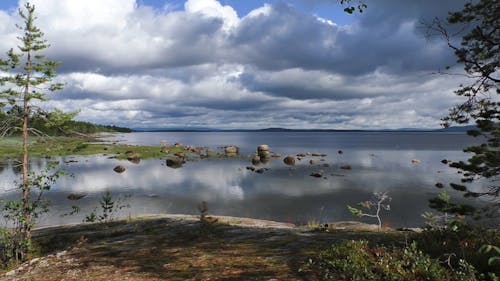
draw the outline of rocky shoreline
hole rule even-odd
[[[393,231],[371,231],[365,228],[347,228],[357,224],[353,222],[337,223],[338,229],[334,228],[335,223],[325,231],[296,226],[292,224],[238,217],[217,216],[217,223],[201,222],[199,216],[183,215],[150,215],[142,217],[101,224],[83,224],[45,227],[34,230],[33,236],[38,256],[15,268],[0,275],[0,280],[200,280],[218,279],[222,277],[233,280],[304,280],[316,280],[313,273],[300,272],[301,265],[311,256],[335,243],[355,239],[366,239],[374,242],[403,243],[407,232]],[[367,226],[359,222],[358,226]]]

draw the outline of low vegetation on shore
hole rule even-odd
[[[114,155],[119,159],[127,159],[127,152],[132,151],[143,159],[163,157],[168,154],[174,154],[183,151],[184,147],[168,147],[168,153],[165,153],[161,146],[134,146],[123,144],[99,141],[99,139],[91,137],[45,137],[43,138],[34,138],[30,139],[29,148],[31,156],[40,157],[71,155],[90,155],[105,154]],[[3,157],[19,157],[22,153],[20,146],[22,139],[17,137],[9,137],[7,138],[0,138],[0,155]]]

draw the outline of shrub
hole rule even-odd
[[[314,272],[318,273],[320,278],[324,280],[351,280],[355,281],[386,280],[406,280],[410,281],[429,280],[458,281],[477,280],[475,268],[462,259],[457,269],[453,269],[442,264],[437,260],[432,258],[417,248],[417,244],[413,243],[403,248],[390,248],[382,246],[378,246],[370,247],[367,241],[348,241],[337,245],[333,245],[331,248],[320,253],[316,259],[310,259],[307,267]]]
[[[500,232],[497,230],[490,230],[479,227],[466,224],[459,224],[455,223],[452,227],[436,229],[428,229],[414,237],[419,245],[419,248],[434,258],[444,258],[452,267],[456,268],[460,266],[459,261],[464,259],[474,266],[478,272],[487,275],[491,273],[498,275],[500,274],[500,268],[488,260],[496,256],[496,252],[492,251],[487,252],[478,250],[484,245],[500,245]],[[445,252],[447,257],[442,257]],[[490,277],[491,281],[495,279]]]

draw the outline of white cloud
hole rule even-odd
[[[450,106],[458,102],[452,91],[462,80],[458,77],[441,77],[428,74],[445,65],[453,56],[441,41],[427,41],[418,29],[418,5],[414,4],[416,12],[388,15],[388,21],[374,20],[390,12],[377,8],[369,9],[350,26],[338,26],[330,19],[302,12],[287,4],[264,5],[239,18],[234,8],[214,0],[190,0],[185,2],[184,9],[172,9],[169,5],[160,10],[138,5],[135,0],[94,0],[82,1],[34,0],[39,18],[38,22],[52,46],[48,52],[49,57],[64,62],[58,79],[66,83],[66,90],[53,96],[50,106],[70,110],[81,109],[80,119],[95,122],[137,127],[197,126],[224,128],[288,127],[293,128],[370,128],[437,127],[440,118]],[[17,44],[14,23],[20,21],[16,15],[0,11],[0,48],[5,50]],[[391,4],[386,0],[381,5]],[[398,4],[395,9],[404,9]]]
[[[185,4],[185,8],[186,12],[200,14],[207,17],[212,17],[219,18],[223,21],[224,25],[224,30],[228,31],[238,25],[239,21],[238,15],[234,9],[230,6],[225,6],[221,5],[218,1],[212,0],[188,0]]]

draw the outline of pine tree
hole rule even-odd
[[[56,75],[55,70],[60,63],[47,60],[42,51],[50,46],[44,38],[44,34],[35,24],[35,7],[28,2],[24,5],[24,9],[19,9],[19,14],[24,23],[22,26],[16,25],[23,34],[18,39],[20,43],[17,52],[11,49],[7,52],[7,59],[0,59],[0,70],[8,74],[0,78],[0,108],[13,108],[17,107],[20,111],[19,117],[22,121],[22,127],[10,127],[4,124],[5,130],[22,132],[22,180],[20,186],[22,195],[20,216],[21,250],[22,260],[29,249],[31,240],[31,229],[33,225],[32,217],[33,207],[30,203],[30,196],[31,190],[28,167],[28,142],[29,133],[35,131],[28,125],[30,116],[36,114],[39,109],[33,102],[46,100],[46,93],[62,89],[62,84],[52,82]]]
[[[464,97],[465,101],[451,109],[448,116],[443,119],[444,125],[448,126],[452,123],[465,124],[473,121],[478,129],[467,131],[469,135],[485,140],[481,144],[465,148],[463,152],[474,153],[467,161],[452,162],[449,166],[463,171],[463,176],[460,184],[454,183],[449,184],[453,189],[463,192],[465,197],[478,197],[485,196],[493,198],[493,203],[486,209],[490,215],[498,215],[500,188],[499,178],[500,174],[500,71],[500,1],[494,0],[482,0],[474,2],[467,3],[461,11],[450,13],[447,22],[450,26],[446,27],[440,20],[436,19],[430,27],[445,39],[449,47],[454,51],[458,63],[463,65],[467,83],[461,84],[455,92],[458,96]],[[451,26],[457,26],[466,33],[462,36],[460,46],[456,45],[453,36],[449,31]],[[467,187],[467,184],[479,179],[485,183],[483,190],[472,190]],[[456,213],[470,213],[470,208],[461,208],[456,204]],[[437,200],[433,206],[439,210],[440,204]]]

